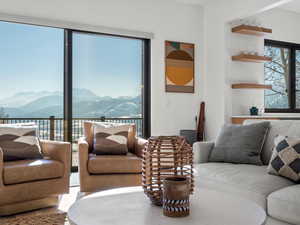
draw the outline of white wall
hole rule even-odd
[[[267,26],[271,27],[273,30],[272,34],[269,34],[265,36],[266,39],[270,39],[289,42],[296,43],[300,44],[300,29],[299,29],[300,14],[298,13],[293,12],[285,10],[278,9],[274,9],[257,15],[257,17],[261,22]]]
[[[152,85],[152,135],[167,135],[178,134],[179,129],[195,129],[195,117],[198,111],[200,101],[203,95],[203,84],[200,80],[203,74],[203,54],[204,50],[203,35],[203,12],[200,6],[181,4],[171,0],[165,0],[161,1],[157,0],[148,1],[140,0],[90,0],[86,1],[82,0],[53,0],[49,1],[33,0],[9,0],[5,1],[1,1],[0,13],[26,16],[98,26],[103,26],[124,29],[134,30],[154,33],[154,38],[152,41]],[[164,40],[170,40],[195,43],[196,47],[195,52],[195,94],[166,93],[164,89],[165,87],[164,72]]]

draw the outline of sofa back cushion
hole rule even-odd
[[[262,147],[266,137],[269,126],[269,122],[265,121],[264,122],[246,125],[233,125],[225,124],[221,130],[209,157],[209,162],[218,162],[246,164],[262,165],[261,156]]]
[[[84,134],[89,145],[89,147],[90,153],[93,149],[94,137],[94,127],[93,125],[98,123],[100,122],[85,121],[84,124]],[[127,145],[128,149],[130,152],[134,152],[134,148],[136,140],[136,128],[135,124],[126,124],[131,126],[130,127],[128,134],[128,138]],[[118,126],[121,123],[117,123]]]
[[[267,120],[270,121],[270,126],[267,137],[264,144],[262,152],[262,160],[264,165],[268,165],[272,155],[274,144],[274,140],[277,135],[281,135],[293,137],[300,137],[300,120]],[[262,120],[246,120],[245,119],[244,124],[249,124],[253,123],[262,122]]]

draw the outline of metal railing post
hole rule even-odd
[[[55,117],[54,116],[50,116],[49,118],[50,122],[50,140],[54,140],[55,138]]]

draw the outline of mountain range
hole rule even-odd
[[[104,116],[107,117],[139,117],[141,114],[141,96],[130,97],[124,96],[115,98],[108,96],[101,97],[89,90],[85,89],[73,89],[73,117],[78,118],[96,118]],[[5,113],[11,118],[45,118],[52,116],[63,118],[63,92],[51,92],[43,91],[41,92],[19,92],[8,98],[4,99],[0,99],[0,107],[3,108]]]

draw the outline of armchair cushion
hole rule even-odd
[[[100,122],[85,121],[84,124],[84,135],[89,146],[89,151],[91,152],[93,148],[94,134],[94,124],[100,123],[101,124]],[[128,139],[127,146],[129,151],[133,151],[135,146],[136,138],[135,139],[136,132],[136,128],[135,124],[128,124],[130,125],[130,129],[128,135]],[[112,124],[116,124],[120,125],[120,123],[109,123]]]
[[[39,159],[43,158],[42,153],[41,155],[41,150],[38,139],[36,135],[37,126],[27,126],[11,125],[3,126],[3,124],[0,128],[0,147],[3,152],[4,161],[22,160],[29,159]]]
[[[128,134],[131,127],[130,125],[117,125],[103,124],[97,123],[99,124],[94,124],[94,143],[93,153],[97,155],[126,155],[128,151],[127,142],[128,144]]]
[[[64,167],[63,163],[55,160],[42,159],[40,160],[22,160],[16,161],[4,162],[3,171],[3,177],[5,185],[17,184],[27,182],[38,181],[48,179],[59,178],[63,176],[64,172]]]
[[[131,153],[126,154],[128,155],[103,155],[99,156],[92,154],[89,155],[88,166],[88,170],[90,174],[132,174],[141,173],[142,171],[142,162],[141,158],[140,158],[135,155]]]

